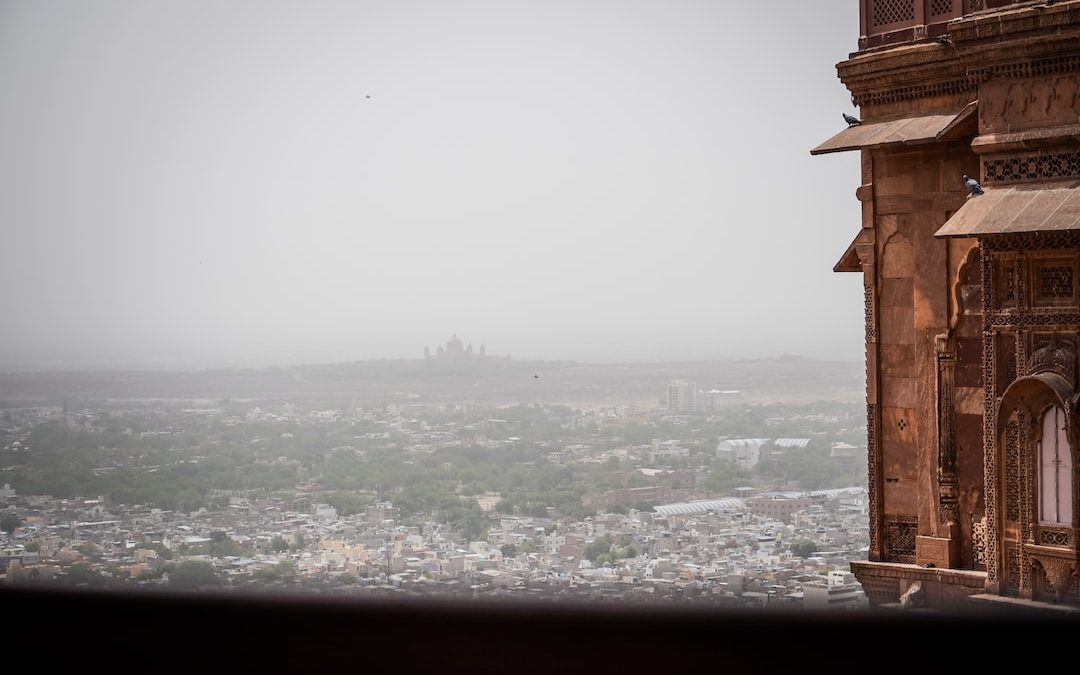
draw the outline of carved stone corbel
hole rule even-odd
[[[1032,561],[1038,564],[1043,569],[1046,579],[1053,587],[1056,602],[1060,602],[1066,585],[1076,573],[1076,563],[1072,559],[1031,552],[1030,556]]]

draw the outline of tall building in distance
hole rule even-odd
[[[698,400],[697,383],[682,379],[670,380],[668,391],[668,413],[683,413],[696,411]]]
[[[861,274],[864,292],[870,539],[869,560],[850,565],[873,604],[917,597],[932,607],[1002,604],[1002,598],[1036,607],[1051,603],[1080,604],[1080,492],[1077,488],[1078,390],[1077,350],[1080,335],[1080,1],[1034,3],[997,0],[861,0],[860,49],[836,67],[861,114],[811,154],[856,150],[861,153],[861,226],[833,269]]]

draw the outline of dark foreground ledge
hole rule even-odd
[[[1076,618],[981,612],[954,615],[894,610],[826,612],[678,608],[510,601],[361,600],[288,595],[190,594],[1,588],[0,599],[4,620],[0,665],[37,664],[54,673],[64,666],[89,667],[95,663],[160,672],[288,672],[301,673],[336,672],[515,673],[709,673],[745,666],[757,672],[817,672],[839,668],[878,669],[891,666],[911,672],[945,663],[972,665],[997,663],[1005,645],[1019,646],[1018,638],[1075,635],[1080,624]]]

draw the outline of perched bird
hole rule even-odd
[[[969,196],[982,195],[984,191],[976,180],[965,175],[962,176],[962,177],[969,192]]]
[[[849,127],[859,125],[861,124],[861,120],[845,113],[843,113],[843,118]]]

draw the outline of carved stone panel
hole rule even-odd
[[[918,528],[918,520],[916,516],[896,515],[887,515],[885,519],[886,539],[886,553],[889,561],[904,563],[914,563],[916,558],[916,540]]]
[[[1073,382],[1076,365],[1076,351],[1074,339],[1060,337],[1056,335],[1035,335],[1032,339],[1032,345],[1033,351],[1028,359],[1027,374],[1032,375],[1045,372],[1051,372],[1059,374]]]
[[[1048,126],[1066,125],[1077,121],[1077,111],[1080,107],[1080,74],[1063,75],[1023,79],[996,79],[985,82],[980,86],[979,99],[979,123],[980,133],[1004,133]]]

